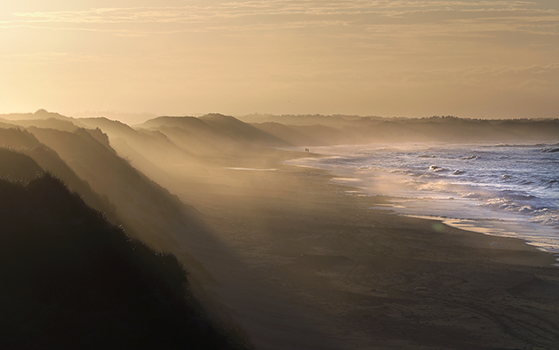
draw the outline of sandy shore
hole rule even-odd
[[[199,210],[211,238],[186,237],[180,248],[199,260],[214,279],[207,279],[194,270],[192,274],[246,332],[257,349],[555,349],[559,343],[559,272],[552,255],[537,251],[519,240],[482,235],[445,226],[438,222],[392,215],[370,209],[382,202],[382,198],[350,195],[344,187],[332,183],[328,174],[316,170],[285,166],[279,162],[287,156],[281,153],[266,156],[266,160],[222,161],[222,166],[208,169],[196,182],[180,175],[168,177],[163,185]],[[258,168],[268,171],[248,170]]]

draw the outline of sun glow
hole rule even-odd
[[[77,3],[62,0],[55,2],[26,1],[3,4],[0,10],[0,77],[0,112],[34,111],[40,107],[69,114],[81,111],[98,110],[182,115],[219,111],[230,114],[245,114],[254,112],[283,113],[336,113],[393,116],[458,115],[472,117],[554,117],[559,106],[559,50],[555,39],[559,33],[559,4],[542,1],[267,1],[228,2],[220,1],[120,1],[118,7],[107,1]]]

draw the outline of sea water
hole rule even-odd
[[[389,196],[389,205],[375,208],[399,214],[440,219],[450,225],[494,235],[519,237],[542,250],[559,253],[559,144],[490,144],[392,143],[388,144],[350,145],[314,148],[310,150],[323,156],[292,159],[289,164],[327,170],[334,176],[331,181],[351,186],[347,194],[376,195]]]

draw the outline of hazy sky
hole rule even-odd
[[[559,117],[559,0],[516,1],[447,1],[267,0],[256,1],[102,0],[5,0],[0,3],[0,112],[31,112],[40,108],[69,115],[83,111],[151,112],[160,115],[188,115],[215,112],[233,115],[253,113],[300,114],[308,113],[407,116],[454,115],[466,117]]]

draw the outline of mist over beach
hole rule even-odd
[[[36,113],[1,115],[2,199],[18,198],[3,220],[8,251],[19,252],[18,258],[6,254],[2,266],[5,276],[21,276],[3,287],[6,305],[12,305],[1,322],[19,331],[7,337],[6,345],[20,347],[83,346],[92,336],[98,346],[107,346],[115,336],[121,346],[219,348],[294,349],[404,348],[409,349],[437,348],[448,349],[532,346],[552,349],[556,335],[558,278],[557,271],[557,176],[559,125],[558,119],[493,121],[443,117],[398,120],[349,116],[297,116],[297,121],[313,120],[313,125],[281,124],[288,116],[260,116],[260,122],[248,123],[227,115],[211,114],[200,117],[157,117],[135,126],[104,118],[73,118],[39,109]],[[90,208],[116,233],[89,230],[87,235],[78,234],[81,213],[67,210],[64,190],[48,191],[65,185],[79,203]],[[133,268],[136,283],[148,283],[146,291],[129,291],[107,271]],[[136,257],[111,241],[123,235],[155,252]],[[107,315],[126,315],[132,311],[149,322],[141,325],[126,319],[101,327]],[[150,313],[148,306],[167,305],[182,305],[171,314]],[[38,291],[33,298],[13,293],[25,286]],[[99,303],[108,309],[104,315],[83,311]],[[93,295],[77,287],[101,284],[102,288]],[[72,312],[81,314],[69,329],[65,316]],[[53,201],[48,212],[30,204]],[[18,222],[27,215],[35,218],[31,227]],[[150,291],[158,290],[153,300],[141,298]],[[51,242],[43,248],[31,243],[35,240]],[[158,262],[151,254],[172,259]],[[50,310],[39,321],[39,310]],[[93,243],[105,236],[109,243]],[[46,174],[58,183],[42,180]],[[210,329],[225,338],[213,338]],[[165,326],[150,330],[154,322]]]
[[[121,0],[53,1],[25,0],[5,2],[0,9],[0,349],[315,349],[326,350],[365,349],[456,350],[469,349],[557,349],[559,338],[559,49],[559,2],[544,0],[518,1],[333,1]]]

